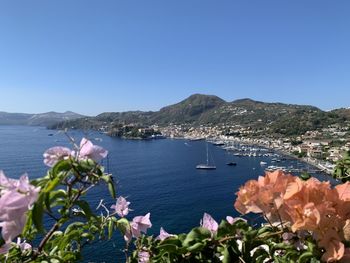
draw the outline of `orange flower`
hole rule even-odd
[[[258,184],[256,180],[248,180],[244,186],[240,187],[239,191],[236,193],[238,197],[237,198],[235,202],[234,206],[236,210],[243,214],[246,214],[250,212],[256,213],[260,213],[263,212],[261,208],[257,205],[258,198],[259,188]]]
[[[281,220],[285,223],[289,223],[293,232],[301,230],[311,231],[319,246],[324,248],[325,250],[322,260],[329,262],[340,260],[345,254],[345,258],[350,258],[350,250],[345,250],[343,240],[350,240],[350,182],[337,186],[332,189],[329,182],[321,182],[315,178],[311,178],[307,181],[303,181],[297,177],[278,171],[267,173],[256,180],[251,180],[241,187],[237,195],[238,197],[235,203],[235,208],[243,214],[251,212],[256,213],[263,213],[270,221],[275,222]]]
[[[325,250],[325,252],[322,257],[322,261],[329,262],[334,262],[343,258],[345,250],[345,247],[343,243],[339,240],[339,236],[337,232],[333,230],[329,230],[322,238],[318,243],[321,248],[322,246]]]
[[[285,191],[288,184],[289,183],[295,180],[295,177],[285,174],[281,171],[276,171],[274,172],[267,172],[264,177],[260,176],[257,181],[253,180],[248,181],[243,187],[242,186],[236,196],[238,196],[234,205],[236,210],[244,214],[251,212],[256,213],[264,213],[272,222],[279,221],[279,216],[278,211],[283,204],[283,196]]]

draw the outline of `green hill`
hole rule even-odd
[[[226,102],[217,96],[209,95],[195,94],[182,101],[176,104],[165,107],[154,113],[151,118],[152,122],[162,125],[162,124],[177,123],[179,124],[184,123],[191,123],[195,122],[205,113],[222,105],[226,104]]]
[[[323,111],[316,107],[308,105],[301,105],[278,103],[267,103],[246,98],[228,102],[216,96],[199,94],[195,94],[180,102],[163,108],[158,111],[154,112],[131,111],[127,112],[115,112],[103,113],[95,117],[66,121],[54,126],[54,128],[72,127],[86,129],[98,129],[102,127],[112,128],[127,125],[144,126],[153,125],[166,126],[170,124],[189,124],[194,126],[203,125],[223,125],[249,127],[253,130],[257,131],[287,135],[299,135],[304,133],[309,130],[319,129],[335,123],[342,124],[350,120],[350,110],[346,109],[340,109],[329,112]]]

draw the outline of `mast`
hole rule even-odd
[[[206,145],[207,159],[207,165],[209,165],[209,161],[208,150],[208,144],[206,141]]]

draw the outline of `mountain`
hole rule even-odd
[[[308,105],[302,105],[279,103],[269,103],[253,100],[248,98],[227,102],[220,98],[212,95],[194,94],[181,102],[161,108],[159,111],[151,112],[134,111],[124,112],[115,112],[103,113],[95,117],[86,118],[68,121],[53,126],[52,128],[67,128],[98,129],[102,127],[106,129],[120,128],[124,125],[144,126],[153,125],[166,126],[170,124],[188,124],[193,126],[204,125],[221,125],[245,127],[257,132],[267,132],[271,134],[296,135],[304,134],[306,131],[318,129],[326,127],[331,124],[342,124],[346,121],[350,121],[350,110],[346,109],[341,109],[329,112],[323,111],[316,107]]]
[[[38,114],[15,113],[0,112],[0,125],[20,125],[41,126],[47,126],[54,125],[55,123],[67,121],[77,119],[85,116],[69,111],[63,112],[65,113],[50,112]]]
[[[220,98],[212,95],[194,94],[179,103],[161,108],[160,111],[154,113],[151,119],[154,123],[160,124],[177,123],[189,123],[194,122],[199,119],[201,115],[210,110],[216,108],[220,107],[222,105],[226,104],[226,102]]]

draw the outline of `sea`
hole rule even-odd
[[[206,162],[206,149],[207,143],[203,141],[191,141],[179,139],[138,140],[126,140],[91,131],[82,131],[74,130],[67,133],[78,142],[83,137],[89,138],[92,142],[105,148],[109,151],[109,157],[104,162],[106,171],[113,174],[116,182],[117,195],[126,197],[131,203],[130,207],[132,211],[128,214],[129,219],[150,212],[153,226],[147,233],[157,236],[161,226],[169,233],[177,234],[187,232],[192,228],[199,225],[204,213],[209,213],[218,223],[228,215],[235,217],[239,215],[233,206],[239,187],[249,180],[264,174],[264,166],[259,165],[261,161],[272,164],[272,157],[242,157],[236,156],[220,147],[208,144],[211,160],[216,166],[217,170],[199,170],[195,168],[197,164]],[[47,168],[43,163],[43,154],[46,149],[55,146],[71,146],[67,136],[62,132],[41,127],[15,126],[0,126],[0,168],[8,177],[19,178],[23,173],[27,173],[30,179],[38,178],[46,174]],[[123,240],[120,234],[116,233],[111,240],[96,241],[84,248],[83,255],[83,262],[125,262],[123,250],[124,246]],[[87,196],[87,200],[95,210],[102,199],[108,209],[115,201],[110,196],[106,186],[102,184],[93,188]],[[292,166],[308,169],[308,165],[294,159],[287,159],[282,161],[285,166]],[[320,180],[330,180],[329,176],[325,174],[316,174]],[[226,162],[236,162],[237,166],[227,166]]]

